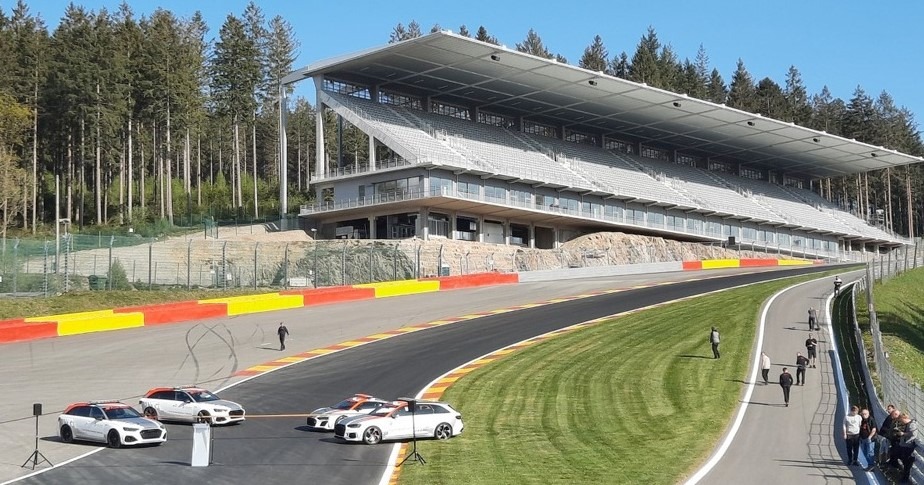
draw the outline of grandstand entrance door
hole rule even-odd
[[[375,218],[376,230],[376,238],[381,239],[404,239],[416,236],[416,229],[418,213],[399,214],[393,214],[385,216],[379,216]]]
[[[360,219],[338,222],[335,231],[335,235],[337,239],[368,239],[370,236],[369,220],[365,218],[364,219]]]
[[[538,249],[555,249],[555,229],[543,227],[535,226],[535,247]]]

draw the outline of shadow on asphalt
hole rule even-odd
[[[787,406],[783,403],[768,403],[753,401],[738,401],[741,403],[746,403],[750,405],[758,405],[772,407],[785,407]]]
[[[842,460],[836,460],[824,459],[822,460],[775,460],[783,466],[813,468],[817,468],[820,466],[828,466],[837,467],[846,466]]]
[[[294,428],[295,430],[303,432],[321,434],[326,434],[331,432],[329,431],[318,429],[312,428],[306,425],[302,425]]]

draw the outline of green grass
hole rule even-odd
[[[918,384],[924,384],[924,268],[909,271],[882,284],[874,286],[873,299],[883,335],[883,343],[889,354],[890,361],[899,372]]]
[[[797,282],[821,277],[817,275],[756,285],[702,297],[622,317],[542,342],[471,373],[452,386],[443,397],[465,415],[466,432],[447,442],[421,441],[419,449],[428,462],[427,466],[404,466],[400,478],[401,484],[642,483],[677,483],[706,459],[727,426],[738,404],[753,345],[760,305],[775,292]],[[712,360],[707,331],[716,324],[722,333],[722,359]]]
[[[268,289],[240,289],[238,290],[190,290],[140,291],[78,291],[48,298],[38,297],[22,297],[0,299],[0,320],[16,318],[51,315],[65,313],[99,310],[121,307],[222,297],[273,292]]]

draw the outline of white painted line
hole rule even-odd
[[[740,285],[684,297],[610,315],[579,323],[548,332],[540,335],[531,337],[485,354],[448,371],[434,379],[417,393],[416,398],[420,399],[426,391],[440,380],[457,371],[475,362],[488,357],[495,353],[517,346],[529,341],[543,338],[552,334],[563,333],[569,330],[589,324],[651,309],[704,296],[788,278],[793,276],[783,276],[778,278]],[[378,485],[385,485],[389,483],[394,470],[400,444],[396,444],[392,452],[392,456]],[[766,315],[766,309],[770,306],[768,302],[762,315],[759,332],[758,349],[762,341],[764,323]],[[770,302],[780,294],[792,288],[815,281],[814,280],[798,284],[783,290],[773,296]],[[751,381],[756,380],[759,355],[758,353]],[[745,402],[749,399],[753,388],[752,383],[745,398]],[[740,424],[740,418],[736,423],[732,436]],[[743,418],[743,409],[739,416]],[[721,453],[724,454],[724,448]]]
[[[106,446],[101,446],[78,456],[59,463],[51,467],[35,471],[29,474],[4,482],[0,485],[6,485],[35,476],[56,468],[64,466],[70,463],[87,457],[106,449]]]
[[[763,347],[763,341],[767,315],[775,299],[784,293],[802,285],[814,282],[818,280],[810,280],[784,289],[773,295],[766,303],[761,313],[754,361],[752,363],[748,385],[734,421],[720,446],[705,464],[691,477],[686,481],[684,485],[694,485],[704,478],[720,461],[731,445],[742,423],[757,380],[758,369],[760,368],[760,352]]]

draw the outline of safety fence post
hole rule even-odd
[[[108,251],[108,259],[107,282],[107,287],[110,292],[113,288],[113,282],[112,269],[113,259],[112,255],[115,236],[110,236],[110,241]]]
[[[20,243],[20,239],[16,238],[14,243],[13,252],[13,292],[14,296],[17,292],[18,286],[18,274],[20,270],[18,260],[18,250]]]
[[[256,242],[254,246],[254,262],[253,266],[254,270],[253,277],[253,287],[256,291],[258,284],[257,278],[258,266],[258,252],[259,242]]]
[[[291,243],[286,243],[284,250],[284,254],[283,283],[283,288],[288,290],[288,271],[289,263],[288,256],[289,244]]]
[[[153,242],[149,242],[148,261],[148,290],[152,289],[153,278],[152,274],[153,266]]]
[[[191,251],[192,239],[188,240],[187,253],[187,290],[191,289]],[[199,285],[201,285],[201,276]]]

